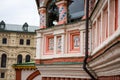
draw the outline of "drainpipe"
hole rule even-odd
[[[88,38],[89,24],[89,0],[86,0],[86,32],[85,45],[85,55],[83,64],[83,68],[86,72],[91,78],[92,80],[96,80],[96,79],[88,69],[87,66],[88,52]]]

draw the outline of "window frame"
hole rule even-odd
[[[20,39],[19,42],[20,45],[24,45],[24,39]]]
[[[30,57],[31,59],[30,55],[26,55],[25,62],[30,62]]]
[[[47,54],[53,54],[54,48],[54,36],[52,35],[48,35],[44,38],[47,39],[45,41],[46,45],[45,54],[44,52],[45,56]],[[49,39],[53,39],[53,50],[49,50],[49,42],[50,44]]]
[[[30,45],[31,42],[30,39],[27,39],[26,41],[26,45]]]
[[[72,53],[76,53],[80,52],[80,32],[77,30],[73,30],[75,31],[71,31],[69,34],[70,38],[69,39],[69,44],[68,42],[69,46],[69,51],[67,52]],[[79,36],[79,47],[77,48],[74,47],[74,36]]]
[[[21,64],[22,63],[22,59],[23,57],[20,53],[17,57],[17,64]]]
[[[2,68],[6,68],[7,59],[7,55],[6,54],[2,54],[1,57],[1,66]],[[4,58],[5,58],[5,59],[4,60]]]
[[[2,38],[2,44],[7,44],[7,38]]]

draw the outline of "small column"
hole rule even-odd
[[[64,54],[64,49],[65,51],[64,47],[65,49],[65,38],[64,40],[65,36],[66,35],[62,34],[61,39],[61,53]]]
[[[46,78],[44,77],[42,77],[42,80],[46,80]]]
[[[80,52],[83,56],[84,54],[84,36],[82,35],[84,35],[82,30],[80,30]]]
[[[57,37],[58,36],[54,35],[54,56],[56,54],[57,50]]]
[[[55,80],[55,78],[53,77],[51,77],[51,80]]]
[[[60,80],[65,80],[65,78],[60,78]]]
[[[74,79],[76,80],[80,80],[82,79],[76,78]]]
[[[63,24],[67,23],[67,1],[65,0],[61,0],[57,2],[56,5],[58,6],[59,10],[59,20],[58,24]]]
[[[60,78],[58,77],[56,77],[55,80],[60,80]]]
[[[37,33],[36,41],[37,39],[36,48],[36,60],[35,58],[36,64],[40,64],[40,59],[41,47],[41,38],[42,38],[40,33]]]
[[[65,78],[65,80],[70,80],[70,78]]]
[[[45,7],[41,7],[39,10],[40,16],[40,28],[46,28],[46,8]]]

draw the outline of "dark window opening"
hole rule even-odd
[[[26,55],[26,62],[30,62],[30,55]]]
[[[1,74],[1,78],[4,78],[5,77],[5,73],[3,71]]]
[[[20,45],[23,45],[24,44],[24,40],[22,39],[20,39]]]
[[[7,38],[3,38],[2,40],[2,44],[7,44]]]
[[[1,67],[6,67],[6,62],[7,58],[6,54],[3,54],[1,60]]]
[[[22,63],[22,55],[18,55],[17,60],[18,65],[19,64]]]
[[[69,23],[72,22],[79,20],[84,16],[84,0],[71,0],[73,1],[69,2],[68,13],[68,21]]]
[[[30,45],[30,40],[28,39],[27,38],[26,45]]]
[[[57,23],[59,18],[58,15],[59,17],[59,12],[58,8],[55,3],[56,1],[57,0],[53,0],[50,2],[49,3],[47,7],[47,26],[50,27],[54,26],[53,22],[56,21]]]

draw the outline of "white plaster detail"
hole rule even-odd
[[[36,38],[37,42],[36,47],[36,59],[40,59],[41,49],[41,38],[42,38],[40,33],[38,33]]]
[[[38,66],[38,70],[40,70],[42,78],[43,77],[60,77],[73,78],[90,78],[87,73],[83,70],[82,65],[83,64],[72,64],[70,65],[52,65],[48,66],[42,65],[44,66]]]
[[[116,33],[115,31],[114,34],[107,39],[102,43],[99,45],[101,46],[99,46],[93,50],[92,55],[96,53],[100,50],[102,49],[114,40],[118,37],[120,36],[120,29],[117,29]]]
[[[64,54],[64,53],[65,48],[64,50],[65,46],[64,48],[65,44],[65,38],[64,34],[62,34],[61,39],[61,53]]]
[[[57,37],[58,36],[54,35],[54,55],[56,55],[57,51]]]

